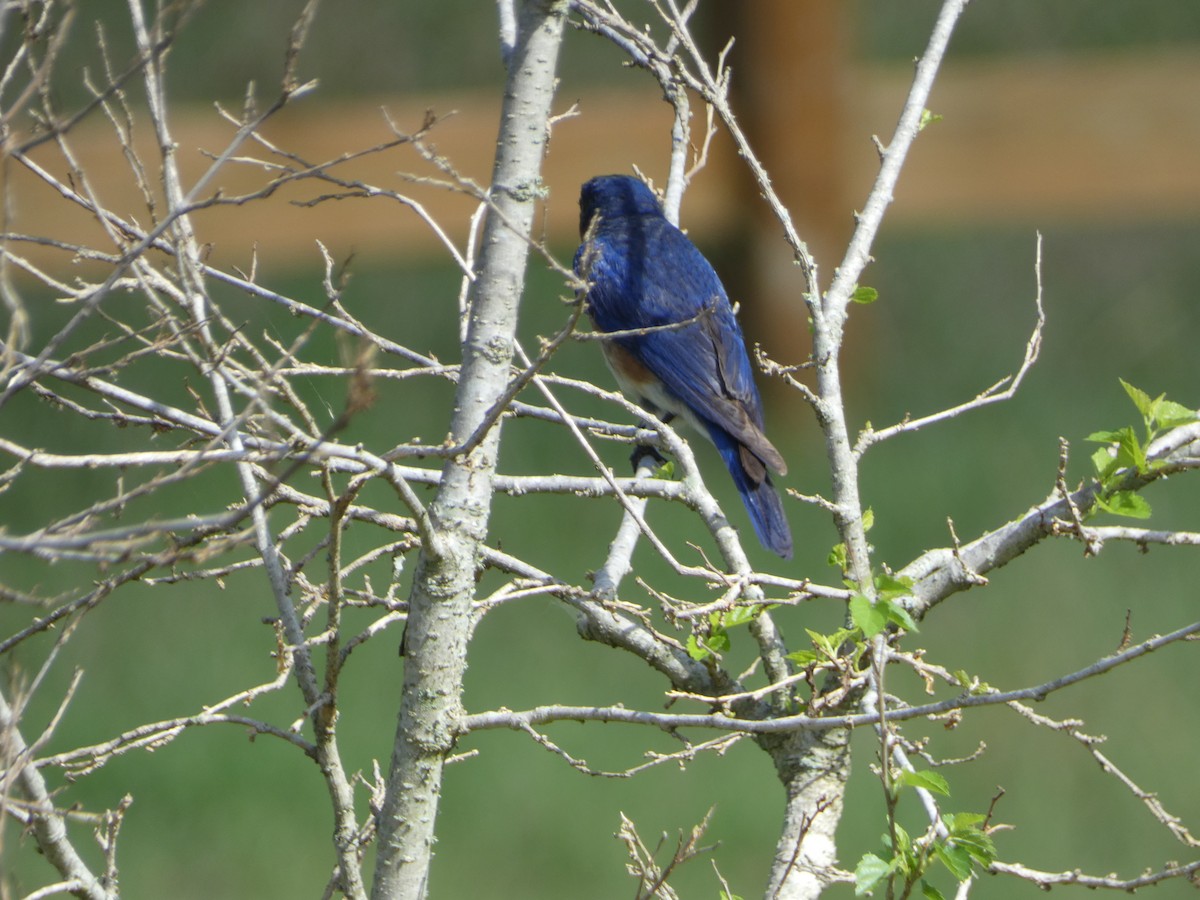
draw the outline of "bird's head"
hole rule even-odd
[[[585,236],[594,216],[599,213],[607,217],[616,217],[646,215],[661,215],[662,211],[658,200],[652,191],[641,181],[635,177],[623,175],[606,175],[592,178],[583,185],[580,198],[580,229],[581,237]]]

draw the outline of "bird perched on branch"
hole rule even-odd
[[[620,332],[602,343],[607,361],[625,395],[667,422],[679,415],[713,442],[731,475],[762,544],[785,559],[792,555],[792,539],[781,501],[768,472],[786,474],[785,460],[764,434],[763,410],[744,340],[725,291],[714,269],[692,242],[665,218],[655,194],[638,179],[617,174],[596,177],[583,184],[580,200],[582,243],[574,258],[575,271],[588,285],[585,300],[587,311],[599,332]]]

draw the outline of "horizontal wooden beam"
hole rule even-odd
[[[919,137],[896,194],[895,216],[904,222],[1088,219],[1122,221],[1193,215],[1200,210],[1200,167],[1195,163],[1200,131],[1200,56],[1192,52],[1149,56],[1106,55],[994,60],[949,65],[931,95],[931,111],[944,116]],[[905,87],[897,72],[861,71],[866,89],[859,94],[862,130],[889,134]],[[857,158],[854,177],[866,183],[874,163]]]
[[[944,117],[920,135],[898,188],[889,221],[891,226],[1016,221],[1045,224],[1067,220],[1130,221],[1194,215],[1200,211],[1200,104],[1193,86],[1200,83],[1200,54],[1137,56],[1104,55],[947,64],[931,99],[932,111]],[[196,212],[198,231],[220,260],[249,267],[256,246],[260,266],[282,266],[319,259],[314,241],[320,239],[337,255],[420,260],[438,252],[433,232],[412,209],[385,196],[351,197],[302,207],[295,204],[339,189],[311,182],[283,187],[270,197],[237,206],[218,205]],[[307,101],[286,110],[264,130],[268,140],[317,164],[394,138],[384,112],[402,130],[417,131],[429,110],[445,117],[426,136],[427,148],[481,185],[488,182],[498,111],[495,97],[474,93],[417,100],[407,98],[323,104]],[[597,93],[578,97],[578,115],[557,121],[545,169],[549,194],[543,232],[555,243],[570,244],[577,234],[577,186],[590,175],[639,167],[658,178],[664,174],[671,116],[657,89],[634,93]],[[862,204],[877,167],[871,134],[887,140],[907,90],[910,72],[893,68],[850,69],[840,90],[846,98],[843,169],[828,175],[844,181],[842,194]],[[421,204],[459,247],[465,242],[465,222],[472,205],[446,188],[413,181],[400,173],[444,180],[438,167],[406,145],[331,166],[330,173],[407,195]],[[112,209],[145,225],[152,217],[110,128],[97,118],[78,127],[69,138],[95,193]],[[754,203],[735,174],[736,161],[727,140],[717,140],[708,170],[685,198],[684,224],[702,239],[712,239],[743,218],[727,214],[739,204]],[[64,202],[15,164],[5,173],[13,192],[11,231],[96,241],[99,228],[82,213],[67,213]],[[187,178],[195,179],[226,146],[234,130],[210,109],[179,109],[173,129]],[[226,166],[217,182],[226,200],[259,189],[273,171],[243,159]],[[33,155],[55,175],[67,179],[67,164],[56,148],[48,144]],[[272,160],[265,148],[248,143],[238,156]],[[148,163],[154,155],[148,132],[136,145]],[[561,94],[558,106],[564,112],[577,98]]]

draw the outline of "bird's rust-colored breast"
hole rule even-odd
[[[608,364],[619,377],[632,384],[643,385],[655,383],[659,380],[636,356],[616,341],[609,340],[602,343],[603,350]]]

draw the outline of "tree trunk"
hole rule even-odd
[[[765,896],[766,900],[815,900],[834,878],[836,858],[835,831],[842,812],[845,788],[850,772],[849,730],[828,729],[817,732],[801,732],[781,737],[777,745],[764,741],[765,748],[771,753],[787,796],[784,819]]]
[[[378,856],[372,895],[375,900],[419,900],[426,892],[444,764],[456,738],[469,629],[470,604],[474,595],[479,546],[486,537],[500,430],[498,421],[471,452],[446,462],[440,488],[429,510],[429,521],[409,602],[402,699],[386,794],[379,820]],[[566,4],[547,0],[526,0],[521,6],[517,39],[508,60],[508,74],[492,181],[491,198],[471,300],[469,324],[451,428],[451,442],[468,441],[507,386],[545,144]]]

